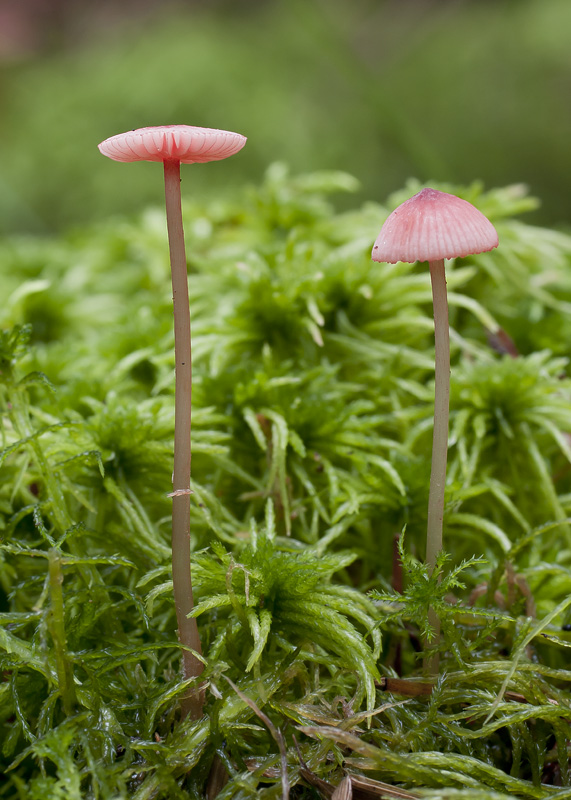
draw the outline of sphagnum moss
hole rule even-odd
[[[267,726],[224,679],[224,675],[265,714],[285,742],[289,782],[298,798],[331,793],[347,773],[356,791],[377,797],[385,781],[406,796],[471,799],[566,797],[569,781],[567,758],[571,713],[567,598],[571,592],[570,558],[560,518],[571,506],[571,479],[565,442],[569,426],[568,346],[558,332],[568,328],[570,238],[514,220],[527,201],[514,191],[442,186],[475,202],[499,228],[501,270],[484,256],[465,258],[451,269],[451,358],[454,369],[448,509],[440,585],[413,556],[423,551],[430,444],[432,345],[429,278],[413,265],[370,265],[367,251],[387,210],[374,205],[337,215],[324,195],[354,185],[342,175],[293,179],[275,168],[264,186],[213,206],[188,205],[185,223],[192,251],[189,288],[195,316],[194,455],[198,482],[193,482],[192,545],[206,660],[207,718],[176,724],[176,704],[186,688],[179,678],[168,556],[169,505],[155,488],[163,485],[172,447],[172,340],[164,224],[159,214],[79,232],[66,241],[10,241],[0,251],[1,334],[0,553],[0,721],[2,798],[91,797],[148,800],[202,797],[215,751],[229,778],[220,797],[281,796],[281,754]],[[441,679],[418,690],[420,640],[429,604],[437,602],[442,620]],[[40,315],[31,345],[19,325],[35,325],[33,295],[53,286],[62,302],[50,309],[54,341]],[[509,359],[491,349],[484,328],[491,317],[504,327],[522,357]],[[405,527],[402,577],[392,559],[394,537]],[[271,327],[274,319],[293,321],[289,338]],[[254,305],[261,286],[268,306],[262,315]]]

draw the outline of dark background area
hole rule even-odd
[[[535,221],[563,225],[571,218],[571,2],[567,0],[266,0],[197,2],[37,0],[3,0],[0,11],[0,232],[45,232],[120,213],[129,213],[161,199],[161,175],[151,164],[117,165],[98,154],[97,142],[118,132],[147,125],[182,123],[235,130],[248,136],[247,148],[229,161],[185,168],[183,175],[184,192],[211,195],[245,181],[258,182],[270,162],[286,161],[294,172],[322,169],[343,169],[360,178],[363,199],[383,200],[409,178],[467,183],[480,179],[490,186],[524,182],[542,200]]]

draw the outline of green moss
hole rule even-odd
[[[441,798],[547,797],[570,783],[566,752],[571,735],[568,657],[571,542],[567,520],[571,504],[571,391],[567,374],[570,237],[513,219],[534,204],[516,188],[445,187],[471,199],[491,216],[501,232],[498,251],[448,264],[452,331],[452,406],[444,554],[432,579],[422,564],[433,403],[433,349],[429,277],[424,265],[372,265],[369,249],[388,211],[374,203],[338,214],[326,195],[355,187],[351,177],[330,172],[292,178],[281,164],[237,199],[185,207],[193,330],[193,572],[206,666],[206,718],[179,722],[177,698],[182,694],[169,564],[170,500],[174,384],[169,280],[164,222],[157,213],[82,230],[63,240],[6,240],[0,251],[1,334],[0,339],[0,663],[0,742],[5,779],[0,797],[193,798],[203,796],[215,756],[230,777],[220,797],[277,797],[282,793],[280,735],[295,797],[315,797],[316,779],[337,785],[345,772]],[[428,688],[420,667],[431,606],[443,619],[439,681]],[[511,339],[510,356],[502,352],[499,323]],[[406,547],[395,542],[406,526]]]

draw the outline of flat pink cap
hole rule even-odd
[[[183,163],[203,163],[221,160],[238,152],[246,144],[246,136],[227,131],[183,125],[166,125],[168,126],[148,127],[130,131],[110,137],[98,145],[100,152],[111,159],[122,162],[147,161],[157,162],[176,161]]]
[[[453,195],[429,188],[425,188],[394,210],[384,223],[372,251],[373,261],[393,263],[400,261],[411,263],[418,261],[435,261],[447,258],[455,258],[488,251],[498,246],[498,236],[494,227],[486,217],[470,203]]]

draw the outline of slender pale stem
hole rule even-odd
[[[446,476],[449,418],[450,368],[449,325],[446,283],[444,260],[429,262],[432,287],[435,335],[435,402],[432,457],[428,510],[427,539],[426,560],[432,571],[435,565],[438,552],[442,549],[442,538]],[[435,630],[436,644],[440,638],[440,620],[432,609],[428,619]],[[438,657],[433,657],[427,666],[431,672],[438,672]]]
[[[182,218],[180,186],[180,163],[176,161],[164,161],[166,211],[172,278],[174,317],[175,361],[175,428],[172,512],[172,570],[174,595],[179,637],[180,642],[201,654],[201,646],[196,619],[187,617],[193,608],[193,597],[190,564],[190,485],[191,463],[191,398],[192,380],[190,318],[187,269]],[[202,691],[200,687],[190,692],[182,701],[182,713],[196,719],[202,715]],[[203,663],[190,652],[183,651],[183,679],[199,676],[203,669]]]

